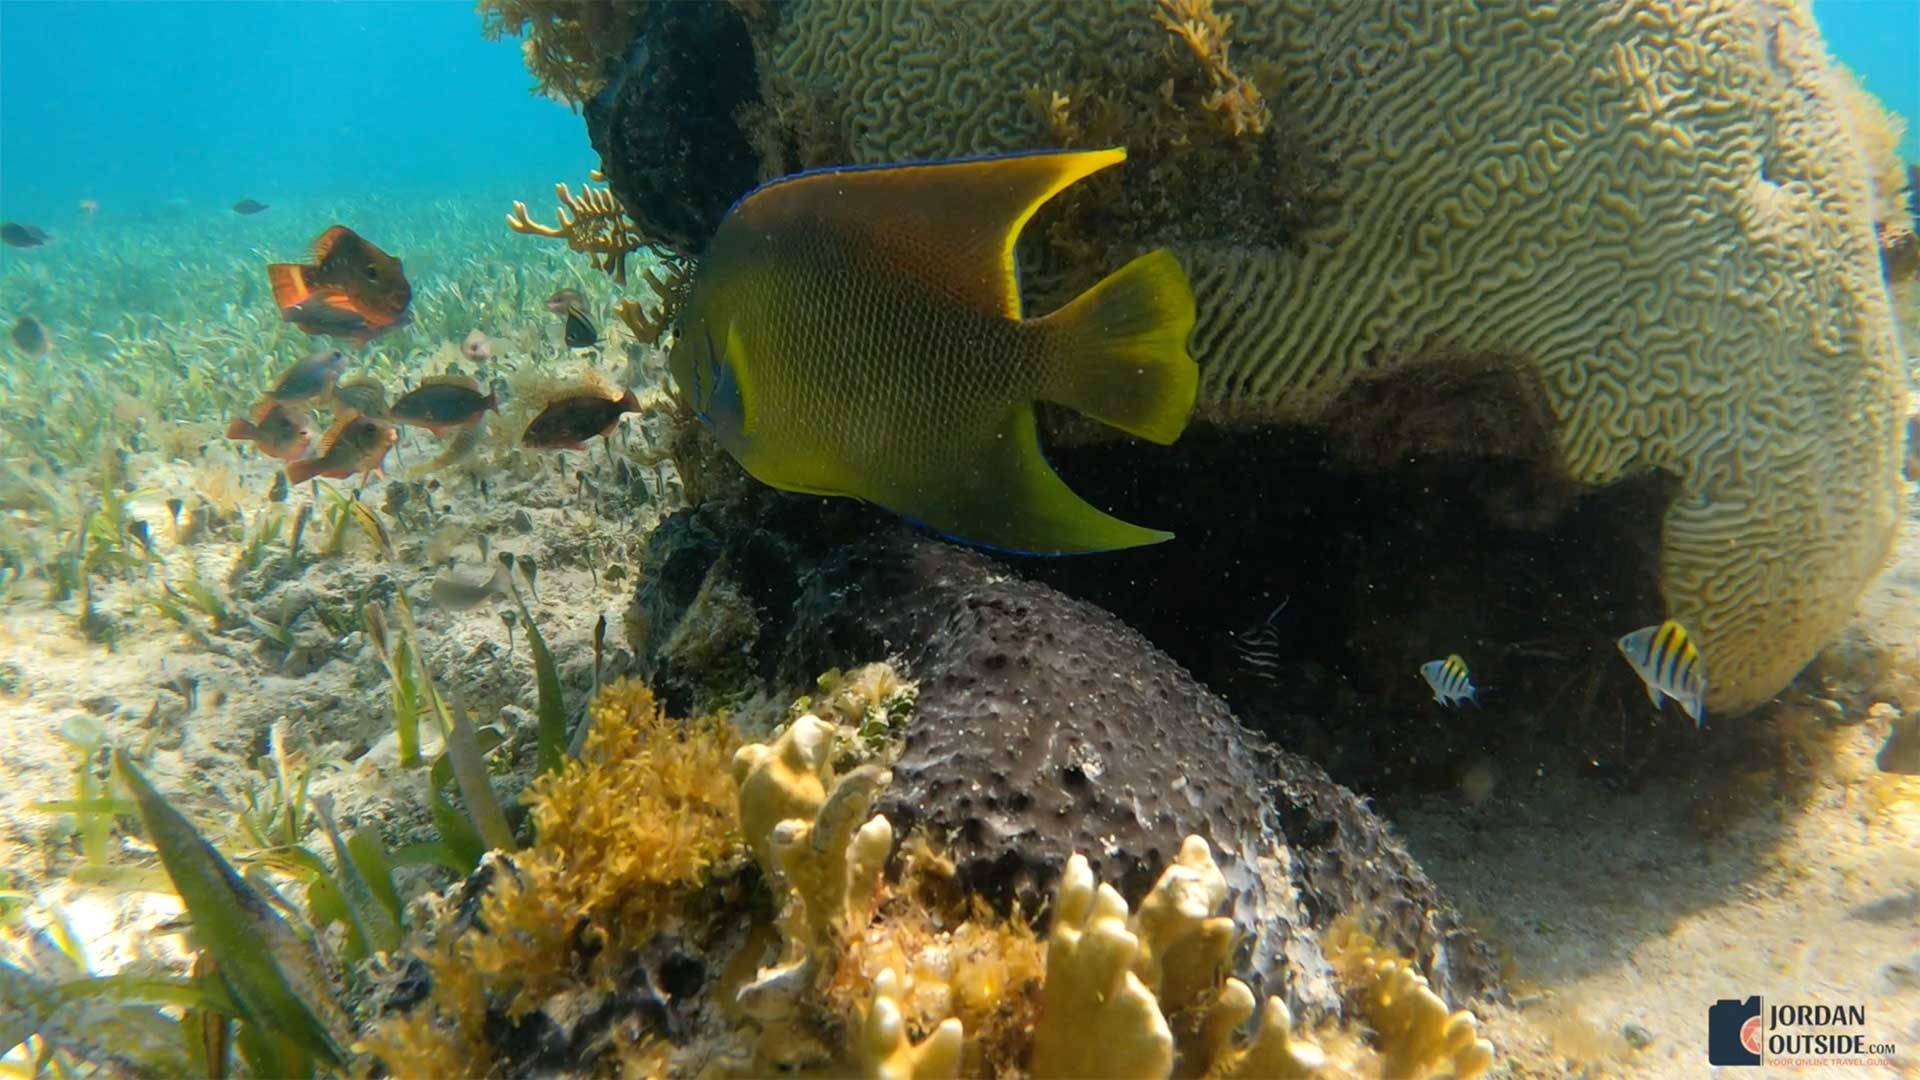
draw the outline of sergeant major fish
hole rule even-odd
[[[1055,401],[1150,442],[1170,444],[1183,432],[1195,399],[1198,371],[1185,346],[1196,315],[1189,279],[1172,253],[1160,249],[1138,257],[1056,311],[1036,319],[1023,318],[1013,253],[1020,232],[1038,207],[1077,180],[1126,159],[1122,148],[812,171],[778,179],[749,192],[728,211],[703,258],[669,363],[678,391],[726,450],[756,479],[783,490],[861,498],[958,540],[1029,554],[1118,550],[1168,540],[1172,534],[1124,522],[1081,500],[1047,464],[1038,439],[1034,402]]]
[[[1453,708],[1463,701],[1477,701],[1478,690],[1472,683],[1467,665],[1458,654],[1453,654],[1442,660],[1437,660],[1422,664],[1420,673],[1434,693],[1434,701]]]
[[[1677,702],[1699,727],[1704,722],[1704,702],[1707,691],[1707,676],[1704,663],[1684,628],[1676,621],[1669,619],[1658,626],[1645,627],[1623,636],[1617,642],[1619,650],[1646,685],[1649,698],[1657,710],[1663,694]]]

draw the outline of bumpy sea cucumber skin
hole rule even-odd
[[[921,827],[940,839],[968,892],[1040,912],[1071,853],[1085,852],[1103,877],[1136,901],[1148,891],[1190,834],[1206,838],[1232,894],[1226,910],[1244,934],[1235,964],[1305,1016],[1328,1015],[1338,1004],[1316,933],[1343,911],[1379,918],[1383,940],[1422,960],[1422,969],[1448,999],[1500,992],[1496,965],[1388,828],[1362,801],[1304,758],[1272,750],[1183,668],[1109,613],[1011,573],[989,557],[920,535],[882,513],[841,500],[800,499],[761,492],[732,507],[713,502],[670,516],[652,535],[635,607],[647,629],[635,646],[656,685],[672,688],[700,682],[657,652],[702,590],[696,582],[720,575],[738,595],[754,597],[765,622],[748,663],[778,686],[802,685],[813,673],[889,655],[920,688],[914,713],[876,809],[904,836]]]
[[[1224,1],[1237,65],[1275,62],[1285,86],[1269,103],[1332,145],[1341,200],[1335,222],[1289,252],[1188,240],[1177,248],[1192,273],[1200,309],[1192,351],[1202,366],[1201,416],[1228,423],[1311,422],[1354,381],[1445,356],[1510,356],[1550,400],[1562,466],[1574,480],[1596,485],[1655,468],[1680,479],[1663,525],[1663,592],[1708,659],[1711,712],[1739,711],[1771,697],[1838,630],[1889,551],[1899,504],[1899,418],[1905,413],[1897,346],[1873,228],[1872,162],[1832,65],[1802,4],[1724,0],[1325,4],[1316,0]],[[1077,58],[1161,46],[1146,5],[843,3],[797,0],[785,9],[764,83],[771,93],[825,94],[857,160],[869,162],[1035,147],[1047,141],[1023,102],[1024,88],[1069,86]]]

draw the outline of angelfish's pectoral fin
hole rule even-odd
[[[888,507],[913,521],[958,541],[1016,553],[1048,555],[1090,553],[1143,546],[1171,540],[1173,533],[1133,525],[1096,508],[1072,491],[1046,461],[1040,446],[1032,405],[1023,403],[1012,412],[1001,436],[980,448],[955,448],[955,466],[944,480],[917,487],[914,495]]]

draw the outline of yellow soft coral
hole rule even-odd
[[[867,765],[841,778],[811,818],[789,817],[778,822],[767,837],[765,869],[781,902],[778,921],[783,947],[776,963],[763,969],[736,996],[743,1011],[763,1021],[783,1021],[795,1013],[801,1001],[835,970],[845,942],[873,917],[879,884],[894,840],[888,819],[878,816],[859,824],[891,774]],[[776,754],[761,758],[764,769],[780,768],[780,757]],[[755,777],[751,773],[742,784],[743,794]]]
[[[1201,1041],[1212,1064],[1207,1075],[1250,1080],[1298,1080],[1313,1076],[1326,1066],[1327,1056],[1316,1045],[1293,1037],[1291,1013],[1278,997],[1269,997],[1263,1007],[1253,1040],[1244,1049],[1233,1046],[1233,1036],[1253,1013],[1254,998],[1250,989],[1238,979],[1228,978],[1208,1014]]]

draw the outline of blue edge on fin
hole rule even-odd
[[[881,170],[917,166],[942,165],[1037,156],[1086,153],[1125,148],[1124,147],[1047,148],[960,157],[845,165],[823,166],[788,174],[762,182],[736,198],[726,211],[729,216],[744,201],[760,191],[796,179],[825,174]]]

